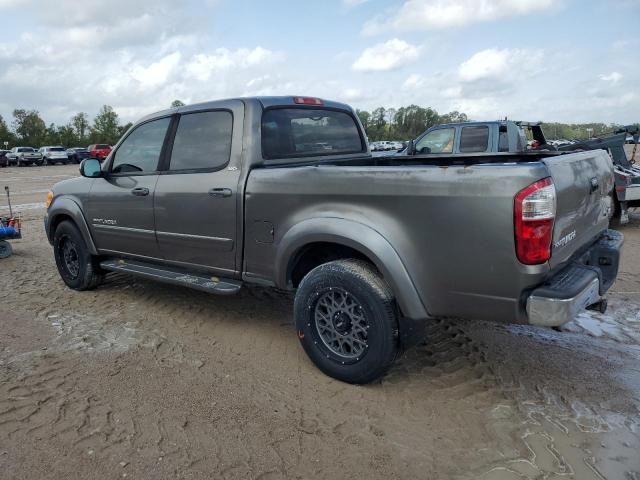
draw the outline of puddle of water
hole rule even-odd
[[[637,345],[640,341],[640,306],[636,302],[614,298],[610,300],[608,311],[604,314],[593,311],[587,311],[582,313],[573,321],[568,323],[561,328],[563,330],[575,333],[583,333],[593,337],[606,338],[625,343],[630,343]]]

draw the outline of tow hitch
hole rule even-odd
[[[587,307],[587,310],[590,310],[597,311],[603,315],[606,311],[608,307],[608,303],[607,299],[602,299],[602,300],[598,302]]]

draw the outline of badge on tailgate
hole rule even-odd
[[[558,240],[558,241],[554,242],[554,248],[558,248],[562,247],[566,245],[571,241],[575,239],[576,235],[576,231],[574,229],[573,231]]]

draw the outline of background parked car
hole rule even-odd
[[[62,163],[66,165],[69,161],[65,147],[59,146],[46,146],[39,149],[39,150],[43,157],[43,165],[52,165],[56,163]]]
[[[96,158],[101,161],[105,159],[109,155],[111,151],[111,147],[107,144],[91,144],[87,149],[89,152],[91,158]]]
[[[0,167],[7,167],[8,165],[8,160],[6,154],[10,152],[7,150],[0,150]]]
[[[84,159],[90,157],[90,153],[87,148],[79,147],[73,147],[68,149],[67,149],[66,153],[68,158],[70,162],[80,163]]]
[[[22,166],[31,164],[31,165],[35,164],[39,166],[42,165],[42,154],[33,148],[31,147],[14,147],[10,152],[6,154],[8,162],[8,165]]]

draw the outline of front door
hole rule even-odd
[[[98,250],[103,253],[127,254],[155,258],[161,257],[156,240],[153,204],[154,194],[158,180],[158,167],[171,117],[166,117],[140,124],[124,139],[113,154],[103,177],[95,180],[91,190],[88,206],[89,222]]]
[[[236,256],[239,246],[237,240],[237,206],[242,194],[238,186],[241,168],[243,113],[243,104],[238,101],[229,101],[215,110],[187,112],[180,115],[173,143],[167,156],[168,162],[166,169],[158,179],[155,196],[156,233],[161,254],[165,259],[181,265],[199,267],[226,275],[232,275],[237,271]]]

